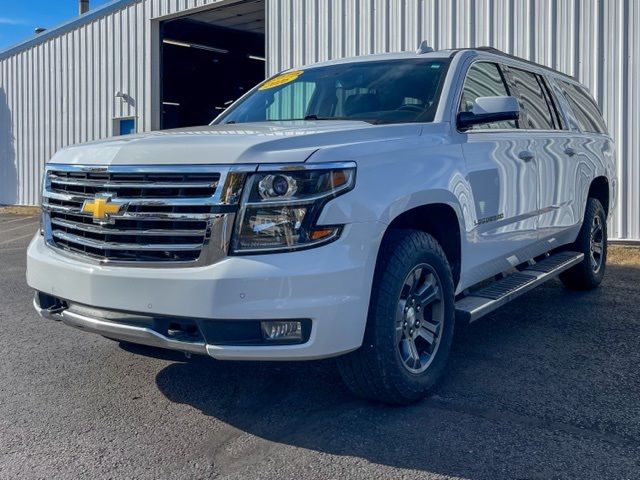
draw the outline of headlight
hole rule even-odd
[[[355,163],[351,162],[339,163],[276,167],[271,171],[257,172],[249,177],[245,186],[241,206],[235,227],[232,248],[234,253],[256,253],[282,251],[287,251],[315,246],[335,240],[339,236],[342,225],[318,226],[316,223],[324,205],[330,200],[352,189],[355,183]]]

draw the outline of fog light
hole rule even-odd
[[[261,327],[263,336],[265,340],[291,340],[302,341],[302,333],[301,322],[297,321],[261,321]]]

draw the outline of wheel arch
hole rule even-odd
[[[609,182],[606,176],[598,176],[593,179],[590,185],[587,197],[587,202],[589,198],[595,198],[600,201],[605,211],[606,216],[608,217],[610,212],[610,193]]]
[[[462,235],[461,220],[455,207],[448,203],[438,202],[419,205],[397,214],[388,225],[384,234],[377,258],[376,265],[380,265],[380,255],[383,250],[382,246],[391,232],[400,229],[412,229],[422,231],[431,235],[438,241],[446,256],[452,271],[455,289],[460,281],[462,262]]]

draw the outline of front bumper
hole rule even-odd
[[[47,319],[61,321],[67,325],[89,332],[96,333],[114,339],[151,346],[181,351],[188,353],[207,354],[206,345],[203,341],[191,341],[177,340],[161,334],[150,328],[112,321],[102,317],[83,314],[67,308],[45,308],[40,304],[37,293],[34,299],[34,307],[40,316]]]
[[[212,265],[192,268],[150,268],[95,265],[62,255],[46,245],[42,237],[36,236],[29,246],[27,264],[27,283],[36,290],[72,303],[116,312],[133,312],[140,315],[228,321],[310,319],[311,329],[308,341],[293,345],[239,345],[187,342],[172,339],[144,326],[127,325],[94,315],[79,314],[70,310],[54,315],[69,325],[112,338],[195,353],[206,353],[217,359],[242,360],[304,360],[335,356],[358,348],[362,343],[377,252],[385,227],[379,222],[347,224],[340,239],[328,245],[304,251],[266,255],[227,257]]]

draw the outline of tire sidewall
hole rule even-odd
[[[376,300],[370,313],[370,321],[375,324],[378,331],[376,346],[378,351],[382,353],[381,359],[388,370],[388,377],[403,397],[413,400],[423,396],[426,391],[434,386],[443,374],[446,366],[454,332],[454,289],[450,267],[444,254],[432,237],[430,237],[438,248],[429,248],[412,251],[412,254],[399,258],[396,254],[381,272],[376,287]],[[426,264],[431,266],[437,274],[442,290],[444,314],[440,344],[432,362],[424,372],[417,374],[410,372],[404,367],[395,341],[396,331],[395,319],[397,304],[405,278],[418,264]],[[428,235],[418,231],[408,233],[408,235]]]
[[[589,284],[596,285],[600,284],[605,274],[608,248],[607,243],[607,221],[605,212],[601,203],[596,198],[589,198],[583,225],[583,231],[580,236],[581,251],[585,256],[584,267],[586,276]],[[599,215],[603,231],[603,241],[602,264],[598,272],[594,272],[591,263],[590,253],[591,243],[591,230],[594,218]]]

